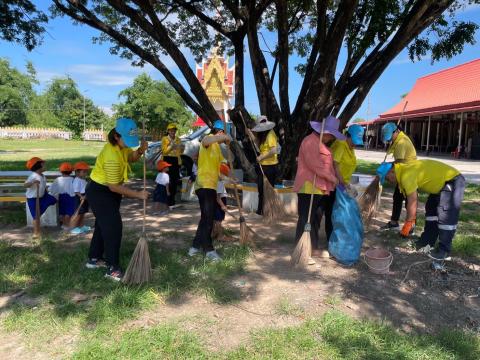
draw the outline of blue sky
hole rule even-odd
[[[161,75],[150,65],[143,68],[134,67],[127,61],[109,53],[109,44],[98,45],[92,43],[91,38],[98,35],[96,31],[86,26],[76,26],[67,18],[57,18],[49,22],[48,31],[43,44],[31,52],[18,45],[0,41],[0,57],[8,58],[12,65],[24,71],[27,60],[32,61],[38,73],[40,84],[39,90],[46,86],[51,78],[68,75],[76,81],[81,91],[99,106],[107,110],[115,103],[119,103],[118,93],[124,88],[132,84],[134,77],[145,71],[154,78],[162,79]],[[428,59],[413,63],[408,58],[406,51],[399,55],[382,75],[369,94],[369,101],[365,101],[361,108],[354,117],[372,118],[387,110],[399,101],[401,95],[409,91],[417,78],[442,69],[464,63],[480,57],[480,32],[476,33],[477,44],[467,46],[462,54],[448,61],[443,60],[432,65]],[[250,63],[248,62],[245,69],[246,95],[246,107],[253,113],[259,113],[257,100],[255,91],[248,91],[254,87]],[[480,6],[470,7],[458,14],[457,19],[480,22]],[[290,93],[294,105],[302,78],[292,70],[290,81]],[[165,62],[180,79],[181,74],[172,61],[165,57]],[[272,34],[265,34],[266,41],[273,45]],[[196,65],[193,57],[187,54],[192,67]],[[293,57],[290,64],[292,68],[299,60]]]

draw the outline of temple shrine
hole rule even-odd
[[[234,71],[234,66],[228,67],[229,59],[219,55],[216,47],[211,52],[207,59],[202,61],[202,64],[196,64],[196,75],[200,82],[204,88],[220,119],[228,121],[228,117],[227,110],[231,108],[231,101],[234,95],[234,80],[235,76]],[[205,124],[203,120],[197,116],[196,120],[193,126],[204,126]]]

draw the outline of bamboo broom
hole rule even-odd
[[[146,199],[143,199],[143,209],[142,232],[124,276],[122,282],[129,285],[133,285],[142,284],[151,281],[152,272],[148,246],[148,241],[145,230],[146,216]],[[143,158],[143,191],[146,191],[146,159],[144,153]],[[145,119],[142,122],[142,138],[145,139]]]
[[[363,221],[367,226],[374,217],[380,205],[381,198],[381,194],[383,189],[379,176],[375,176],[374,180],[368,186],[360,197],[359,200]],[[403,117],[408,101],[406,101],[403,108],[402,112],[397,123],[397,128],[400,123]],[[388,154],[388,149],[387,149],[383,162],[385,162],[387,158]]]
[[[259,161],[258,163],[259,167],[261,171],[263,178],[263,214],[264,220],[268,223],[272,223],[282,218],[286,217],[286,215],[283,204],[281,200],[266,176],[262,166]],[[247,130],[248,129],[245,121],[241,112],[238,112],[241,118],[245,128],[245,131],[255,152],[257,157],[259,153],[259,150]]]
[[[39,185],[37,182],[36,187],[36,196],[35,211],[34,228],[34,232],[33,237],[36,238],[40,239],[41,237],[41,227],[40,216],[41,218],[40,209],[40,200],[39,189]]]
[[[316,176],[315,172],[312,185],[312,193],[310,199],[308,215],[307,221],[304,227],[304,231],[295,248],[291,256],[291,262],[292,266],[297,267],[302,267],[304,268],[308,265],[313,265],[314,263],[311,257],[312,253],[311,238],[311,224],[310,222],[314,196],[313,191],[314,186],[315,188]],[[325,119],[323,119],[320,137],[319,145],[320,147],[323,139],[323,135],[325,123]]]
[[[83,198],[80,202],[79,206],[77,208],[72,216],[70,220],[70,228],[72,228],[75,226],[72,226],[78,222],[79,215],[79,212],[83,204],[84,204],[85,198]]]
[[[233,183],[235,197],[239,213],[240,233],[240,237],[239,242],[243,245],[249,245],[253,244],[253,241],[244,217],[243,214],[237,187],[237,185]],[[230,149],[227,147],[227,158],[231,171],[233,171],[233,164],[230,153]],[[224,130],[225,134],[227,133],[226,128],[226,122],[224,122]]]

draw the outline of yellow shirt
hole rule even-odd
[[[400,189],[402,193],[408,196],[418,190],[424,192],[431,194],[438,194],[444,186],[446,182],[451,180],[460,174],[460,172],[454,168],[444,163],[434,160],[417,160],[407,164],[395,163],[395,174]]]
[[[308,181],[306,181],[303,185],[298,192],[299,193],[306,194],[310,194],[323,195],[326,193],[316,187],[313,187],[312,182]]]
[[[416,151],[414,146],[412,142],[408,136],[402,131],[397,135],[397,137],[394,142],[387,151],[387,155],[393,153],[393,156],[396,162],[408,163],[412,161],[416,160]]]
[[[212,189],[216,190],[219,178],[220,164],[224,160],[219,143],[214,143],[209,146],[205,148],[202,144],[200,147],[198,159],[198,170],[196,179],[195,184],[195,189],[205,188]]]
[[[121,149],[118,145],[112,145],[108,142],[97,157],[95,165],[91,173],[90,178],[97,183],[104,185],[110,184],[115,185],[128,181],[128,175],[130,168],[128,161],[128,157],[133,151],[131,148],[125,148]]]
[[[278,139],[273,129],[268,132],[266,139],[260,146],[259,151],[260,149],[260,154],[263,155],[267,153],[273,148],[277,149],[278,145]],[[274,165],[278,164],[278,156],[279,155],[275,154],[274,155],[261,161],[260,162],[261,165]]]
[[[162,138],[162,159],[166,156],[177,157],[178,159],[178,164],[181,165],[181,156],[183,152],[183,150],[179,149],[179,148],[168,151],[167,150],[170,145],[172,141],[172,139],[167,135]],[[181,145],[181,141],[180,138],[176,137],[175,138],[172,142],[176,145]]]
[[[331,149],[333,159],[338,165],[339,172],[345,184],[350,184],[351,177],[356,168],[356,158],[355,154],[354,149],[350,147],[347,141],[341,140],[337,140],[332,144]]]

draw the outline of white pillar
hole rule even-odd
[[[426,151],[428,154],[429,148],[430,135],[431,123],[431,116],[429,116],[428,121],[427,139],[426,146]]]
[[[460,119],[459,136],[458,145],[457,149],[460,149],[462,137],[463,120],[463,114],[464,114],[462,111]]]

